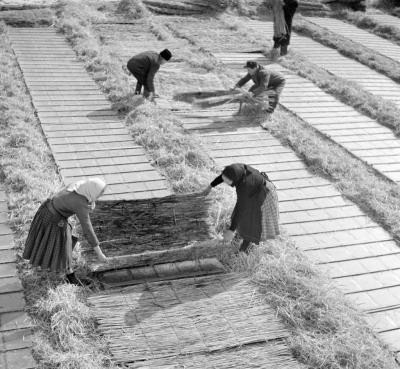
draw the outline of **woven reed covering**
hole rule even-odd
[[[166,251],[184,249],[182,261],[187,259],[187,254],[194,254],[196,249],[193,245],[204,243],[212,238],[208,214],[208,210],[210,206],[210,199],[197,194],[189,194],[187,195],[176,195],[160,198],[131,201],[100,201],[91,217],[93,226],[102,248],[107,257],[115,258],[115,262],[101,266],[91,248],[86,242],[82,242],[83,248],[83,254],[87,261],[89,267],[93,270],[105,270],[117,267],[124,267],[136,265],[127,263],[130,259],[132,263],[141,259],[134,256],[145,254],[143,265],[151,261],[151,252],[155,253],[154,257],[166,253]],[[167,255],[167,259],[160,262],[172,261],[171,255]],[[180,256],[175,252],[175,258]]]
[[[120,364],[128,364],[132,368],[278,368],[297,368],[297,365],[280,339],[289,335],[271,308],[263,302],[255,287],[243,275],[233,274],[224,274],[143,284],[113,290],[90,297],[89,301],[99,324],[98,330],[105,336],[115,361]],[[254,358],[256,366],[250,365]]]

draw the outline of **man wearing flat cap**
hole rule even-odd
[[[130,72],[137,80],[135,94],[140,95],[143,85],[144,89],[143,96],[151,101],[154,101],[155,94],[154,79],[155,75],[158,71],[161,65],[162,65],[171,59],[172,55],[168,49],[165,49],[159,53],[153,51],[149,51],[143,52],[134,56],[129,60],[127,64],[127,68]]]
[[[252,80],[255,84],[248,91],[254,94],[252,95],[260,100],[264,100],[269,102],[269,106],[266,112],[272,114],[278,104],[279,98],[285,84],[285,78],[281,73],[265,68],[255,61],[247,61],[244,67],[248,71],[247,75],[238,81],[234,88],[240,88],[245,85],[248,81]]]

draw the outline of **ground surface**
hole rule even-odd
[[[5,192],[0,185],[0,367],[6,369],[27,369],[34,368],[36,364],[31,354],[32,336],[31,323],[27,315],[24,311],[25,305],[23,290],[21,283],[17,276],[16,260],[16,256],[13,248],[14,244],[12,231],[7,224],[8,218],[8,211]]]
[[[84,69],[63,37],[51,29],[33,29],[14,28],[10,33],[10,37],[39,118],[65,184],[71,183],[81,178],[97,176],[103,178],[108,184],[104,200],[128,200],[168,196],[170,192],[164,179],[150,164],[143,149],[135,144],[124,124],[111,109],[110,104]],[[34,41],[35,48],[31,49]]]
[[[370,313],[369,318],[380,334],[394,349],[399,350],[398,339],[400,324],[398,293],[397,270],[400,266],[399,249],[391,237],[352,203],[343,199],[330,183],[307,172],[302,162],[289,148],[285,147],[254,123],[254,118],[236,115],[236,106],[220,107],[208,110],[200,110],[185,102],[176,98],[179,93],[223,88],[234,84],[235,80],[228,81],[216,72],[205,72],[185,61],[187,50],[192,47],[185,39],[178,43],[174,40],[162,42],[149,32],[143,32],[143,25],[124,25],[124,40],[117,26],[98,26],[98,32],[107,40],[106,45],[119,56],[121,63],[132,53],[145,45],[156,50],[165,45],[173,49],[178,56],[159,72],[157,89],[181,118],[186,128],[200,135],[207,150],[220,167],[235,162],[245,162],[267,172],[277,186],[280,200],[281,222],[287,231],[307,254],[326,268],[338,284],[361,309]],[[374,154],[382,160],[395,160],[396,148],[387,148],[388,144],[398,145],[398,141],[391,131],[341,103],[306,80],[290,74],[281,101],[284,106],[320,130],[338,138],[343,145],[355,150],[354,154],[360,157],[363,152],[372,160]],[[242,67],[247,59],[256,59],[265,64],[269,61],[261,54],[245,52],[254,51],[246,36],[223,25],[215,19],[179,17],[159,17],[159,23],[169,25],[207,51],[212,52],[217,61],[224,62],[232,68],[232,74],[238,77],[244,72]],[[378,153],[369,146],[376,134]],[[272,67],[282,70],[277,64]],[[142,31],[138,39],[139,27]]]
[[[283,226],[301,248],[328,273],[356,305],[368,313],[368,319],[380,336],[395,351],[400,351],[400,249],[392,237],[353,203],[343,198],[330,182],[309,172],[301,159],[247,116],[238,116],[234,105],[204,111],[176,98],[179,93],[229,87],[243,71],[241,67],[247,59],[256,59],[263,63],[269,62],[249,44],[248,36],[224,26],[216,19],[160,16],[156,21],[176,29],[195,43],[183,39],[159,40],[140,22],[128,25],[98,24],[95,29],[104,39],[105,47],[117,54],[122,66],[131,55],[143,50],[171,48],[176,56],[157,76],[157,89],[163,97],[160,104],[175,111],[182,120],[186,129],[200,136],[210,155],[219,167],[241,160],[267,172],[278,188]],[[180,367],[209,368],[251,367],[270,368],[299,367],[289,354],[286,346],[280,342],[288,333],[268,306],[263,304],[252,286],[240,276],[227,275],[145,284],[95,295],[91,298],[102,332],[107,336],[112,353],[118,362],[128,363],[131,368],[166,368],[179,362]],[[51,29],[36,31],[11,30],[11,39],[40,120],[64,179],[73,180],[86,175],[103,175],[110,184],[109,197],[135,192],[151,197],[167,194],[165,182],[150,165],[141,148],[133,145],[124,125],[116,116],[94,82],[90,79],[64,40]],[[292,75],[278,65],[273,65],[287,75],[288,82],[281,102],[285,107],[394,181],[399,181],[400,141],[386,128],[356,112],[323,92],[306,80]],[[2,361],[7,360],[6,369],[32,367],[32,362],[27,349],[30,345],[28,324],[21,312],[24,307],[18,282],[15,278],[15,259],[10,250],[10,231],[6,224],[5,207],[0,195],[0,253],[3,262],[0,266],[0,294],[7,297],[7,304],[0,307]],[[368,73],[370,83],[357,79],[363,87],[397,103],[399,86],[380,75],[350,60],[346,69],[336,55],[304,38],[294,38],[294,46],[301,45],[307,57],[335,74],[349,73],[346,78],[358,72]],[[360,33],[360,37],[337,21],[329,23],[316,19],[324,26],[360,42],[368,42],[368,47],[378,48],[369,36]],[[223,63],[228,66],[230,77],[207,70],[207,62],[198,51],[199,46],[212,54],[216,64]],[[384,50],[379,39],[379,50],[397,61],[397,51],[392,46]],[[269,32],[264,25],[249,22],[247,27]],[[26,357],[25,367],[14,363],[16,357]],[[30,45],[31,37],[35,37],[35,50]],[[193,60],[191,53],[198,53],[199,59]],[[316,55],[311,52],[314,47],[320,51]],[[389,88],[377,88],[384,82]],[[110,158],[110,150],[117,155]],[[334,69],[337,62],[342,68]],[[61,55],[63,62],[57,62]]]

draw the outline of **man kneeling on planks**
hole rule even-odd
[[[274,111],[278,103],[280,94],[281,94],[285,84],[285,78],[281,73],[265,68],[255,61],[247,61],[245,67],[248,71],[247,75],[240,79],[234,87],[233,89],[240,88],[251,80],[255,83],[249,90],[257,100],[262,101],[267,103],[267,107],[265,111],[269,117]]]
[[[127,68],[130,72],[137,80],[135,94],[140,95],[143,85],[144,89],[143,96],[151,101],[154,101],[155,94],[154,79],[155,75],[158,71],[161,65],[162,65],[171,59],[172,55],[168,48],[159,53],[151,51],[143,52],[134,56],[129,60],[127,64]]]

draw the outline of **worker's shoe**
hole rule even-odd
[[[66,279],[69,284],[78,285],[76,286],[81,286],[83,285],[81,281],[77,278],[74,272],[71,273],[67,274],[66,275]]]
[[[271,113],[266,113],[265,120],[264,118],[262,122],[260,122],[260,126],[264,129],[268,129],[268,126],[271,119]]]
[[[271,59],[271,61],[277,61],[278,57],[279,59],[280,52],[280,48],[272,48],[270,53]]]
[[[280,51],[280,55],[283,56],[287,55],[288,51],[288,45],[282,45]]]
[[[238,251],[242,253],[244,253],[248,255],[251,250],[252,246],[253,245],[249,242],[247,242],[243,241]]]

